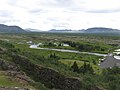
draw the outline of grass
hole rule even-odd
[[[36,54],[42,55],[46,57],[50,56],[48,55],[54,53],[59,57],[63,59],[68,59],[81,60],[87,60],[91,62],[94,60],[96,60],[98,63],[98,58],[99,60],[100,56],[85,54],[79,54],[81,53],[77,54],[79,53],[65,52],[56,51],[48,50],[40,50],[34,49],[30,49],[28,45],[22,44],[24,45],[15,44],[16,48],[18,48],[22,51],[27,52],[38,53]]]
[[[84,61],[90,62],[91,63],[94,70],[96,74],[99,74],[102,72],[102,68],[101,70],[99,66],[97,66],[100,57],[99,56],[84,54],[80,54],[64,52],[53,51],[43,50],[30,49],[28,45],[25,43],[28,41],[32,41],[37,44],[41,42],[42,43],[51,41],[55,41],[56,38],[57,40],[57,42],[66,41],[70,41],[74,42],[92,44],[94,47],[94,44],[99,46],[106,49],[104,50],[106,51],[100,51],[99,48],[95,50],[94,51],[94,52],[103,53],[107,53],[109,49],[112,49],[116,47],[115,45],[120,45],[118,39],[119,41],[120,36],[115,37],[99,35],[92,35],[74,34],[51,34],[43,33],[39,34],[35,33],[37,34],[28,34],[30,35],[22,34],[13,35],[11,34],[0,34],[0,39],[5,40],[5,39],[9,39],[9,42],[15,45],[16,48],[20,49],[19,55],[20,54],[21,54],[25,56],[27,55],[25,54],[29,54],[27,56],[33,63],[42,65],[46,67],[50,67],[56,70],[62,74],[67,76],[70,77],[79,77],[80,79],[84,79],[83,75],[70,71],[70,66],[76,61],[79,67],[81,67],[84,63]],[[7,76],[1,73],[0,76],[0,86],[14,86],[12,87],[18,86],[23,87],[19,82],[10,80],[10,77]],[[54,53],[60,58],[59,62],[55,63],[51,63],[52,61],[50,58],[47,62],[47,58],[46,60],[45,58],[46,62],[41,63],[40,59],[39,61],[40,56],[44,56],[44,57],[48,58],[49,55]],[[34,87],[38,87],[41,90],[47,90],[47,88],[42,84],[40,83],[39,85],[36,81],[36,86]],[[54,48],[69,49],[74,49],[70,47],[48,47],[50,48]],[[1,58],[9,60],[10,58],[8,56],[4,55],[1,54],[0,58]],[[16,44],[20,42],[23,42],[23,44]],[[95,77],[93,81],[97,81]],[[109,46],[109,43],[113,45],[113,48],[110,44]],[[94,61],[97,64],[93,64]],[[101,84],[104,85],[105,82]],[[90,75],[90,79],[92,79],[91,77]],[[98,82],[95,83],[99,83],[99,80]],[[60,65],[57,64],[60,63]],[[84,81],[87,82],[87,80]],[[89,83],[92,84],[92,82]],[[66,67],[67,65],[67,69]],[[96,75],[98,76],[100,75]],[[94,77],[93,75],[92,77]]]
[[[22,85],[20,85],[20,84],[14,81],[12,81],[8,78],[10,77],[4,76],[0,76],[0,86],[8,86],[6,87],[11,86],[17,87]]]
[[[0,72],[0,86],[5,86],[10,87],[8,86],[13,87],[18,87],[22,86],[19,82],[11,80],[9,76],[7,76],[2,72]]]
[[[84,62],[82,61],[86,61],[91,63],[96,62],[96,65],[93,65],[94,69],[95,67],[95,72],[98,73],[102,70],[99,71],[100,67],[99,69],[99,65],[98,67],[97,65],[99,61],[99,57],[100,58],[102,57],[93,55],[85,54],[80,54],[68,52],[61,52],[57,51],[43,50],[30,49],[28,45],[17,45],[15,46],[25,52],[30,52],[35,54],[35,53],[39,56],[43,56],[47,58],[51,53],[55,53],[60,59],[59,61],[64,64],[68,66],[71,66],[75,60],[76,62],[77,60],[78,65],[81,66],[82,66]],[[37,64],[41,61],[33,61],[36,62]]]
[[[75,48],[68,46],[39,46],[42,48],[49,48],[62,49],[73,50],[77,50]]]
[[[78,67],[81,67],[84,63],[84,61],[73,60],[66,59],[62,59],[58,61],[68,66],[69,67],[71,67],[75,61],[77,62]],[[92,66],[96,74],[100,74],[102,71],[102,69],[97,65],[92,64]],[[88,62],[87,61],[87,63],[88,63]]]
[[[34,88],[35,87],[29,84],[26,84],[22,82],[22,83],[17,80],[14,78],[6,75],[6,71],[0,71],[0,87],[17,87],[30,88],[33,90],[37,90]]]
[[[99,57],[100,58],[102,57],[93,55],[85,54],[81,54],[69,52],[62,52],[49,50],[45,50],[31,49],[30,50],[29,45],[25,44],[14,44],[16,48],[19,48],[21,52],[27,52],[23,55],[28,54],[27,56],[30,58],[31,62],[33,62],[33,63],[42,65],[46,67],[50,67],[55,69],[59,71],[59,72],[63,72],[64,70],[64,68],[62,67],[52,65],[47,62],[45,63],[41,63],[41,61],[36,59],[32,57],[32,53],[33,55],[37,56],[35,55],[40,56],[45,56],[43,57],[48,58],[50,54],[51,54],[55,53],[60,59],[59,61],[63,64],[68,66],[70,69],[70,67],[73,63],[74,61],[78,61],[77,62],[79,66],[79,67],[83,65],[84,62],[82,61],[86,61],[92,63],[93,68],[96,74],[100,74],[102,70],[103,69],[98,68],[100,67],[98,66],[97,65],[99,61]],[[96,64],[95,66],[93,63],[94,61]],[[70,77],[72,75],[71,73]],[[30,52],[31,54],[29,54]],[[65,72],[67,73],[67,71]],[[67,75],[69,74],[65,74]]]

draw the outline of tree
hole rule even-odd
[[[79,68],[78,70],[78,66],[75,60],[73,64],[71,67],[73,71],[74,72],[78,72]]]
[[[58,45],[59,46],[63,46],[63,43],[60,42]]]
[[[84,62],[83,66],[80,67],[79,72],[79,73],[83,73],[83,74],[87,73],[92,74],[94,73],[94,71],[91,65],[89,64],[91,63],[87,64],[85,63],[87,62]]]

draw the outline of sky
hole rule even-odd
[[[93,27],[104,27],[111,28],[120,29],[120,0],[0,0],[0,23],[2,24],[11,25],[15,25],[19,26],[24,29],[29,28],[41,30],[60,29],[69,29],[76,30],[85,29]]]

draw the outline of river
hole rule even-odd
[[[102,54],[98,53],[86,52],[81,52],[76,50],[72,50],[60,49],[47,48],[42,48],[37,46],[39,45],[30,45],[30,48],[37,49],[46,50],[50,50],[63,52],[68,52],[77,53],[88,54],[100,56],[108,56],[108,54]]]
[[[99,56],[108,56],[110,54],[103,54],[90,52],[82,52],[75,50],[71,50],[61,49],[47,48],[42,48],[37,46],[39,45],[30,45],[29,49],[30,48],[35,49],[47,50],[51,50],[56,51],[65,52],[78,53],[87,54]],[[120,56],[115,55],[114,58],[118,59],[119,60],[120,60]]]

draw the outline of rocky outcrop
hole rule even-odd
[[[5,73],[6,75],[11,77],[11,80],[14,80],[12,81],[16,80],[20,82],[25,84],[34,83],[34,81],[32,80],[23,72],[15,65],[14,64],[9,62],[5,60],[0,59],[0,70],[7,72]],[[0,90],[1,90],[1,89],[0,88]]]
[[[38,65],[36,65],[32,63],[26,58],[21,56],[15,55],[13,57],[13,61],[21,67],[21,69],[23,69],[27,74],[32,76],[34,79],[35,80],[39,82],[41,82],[47,87],[52,89],[55,88],[53,89],[64,90],[81,90],[82,86],[82,84],[80,80],[74,78],[70,78],[66,77],[63,75],[62,75],[58,72],[52,69],[43,67]]]
[[[38,79],[39,80],[46,85],[46,86],[50,88],[54,88],[62,90],[81,90],[82,85],[81,81],[80,81],[77,79],[72,78],[68,78],[55,71],[51,69],[37,66],[34,68],[36,70],[35,74],[35,78],[36,76]]]
[[[7,61],[0,59],[0,70],[5,70],[16,71],[20,71],[18,67],[15,65]]]
[[[16,80],[20,82],[21,83],[27,84],[32,83],[34,83],[34,81],[32,80],[23,72],[10,71],[7,71],[7,75],[11,77],[11,80]]]
[[[61,74],[57,71],[54,70],[50,68],[46,68],[42,66],[36,65],[32,63],[25,57],[18,55],[13,55],[13,60],[15,64],[9,62],[4,60],[0,59],[0,69],[5,71],[6,73],[6,75],[10,76],[10,79],[14,81],[15,80],[16,82],[16,80],[24,84],[25,85],[30,84],[28,83],[33,83],[35,82],[28,77],[26,76],[28,75],[32,77],[33,77],[34,80],[38,82],[42,82],[46,87],[56,90],[83,90],[83,86],[84,84],[79,80],[75,78],[70,78],[65,76]],[[17,88],[4,87],[0,87],[0,90],[30,90],[25,88],[21,88],[15,87]],[[99,88],[95,86],[93,87],[89,87],[89,90],[101,90],[103,89],[99,89]],[[25,71],[26,73],[26,74],[23,72],[21,70]],[[17,67],[19,64],[20,68]]]

